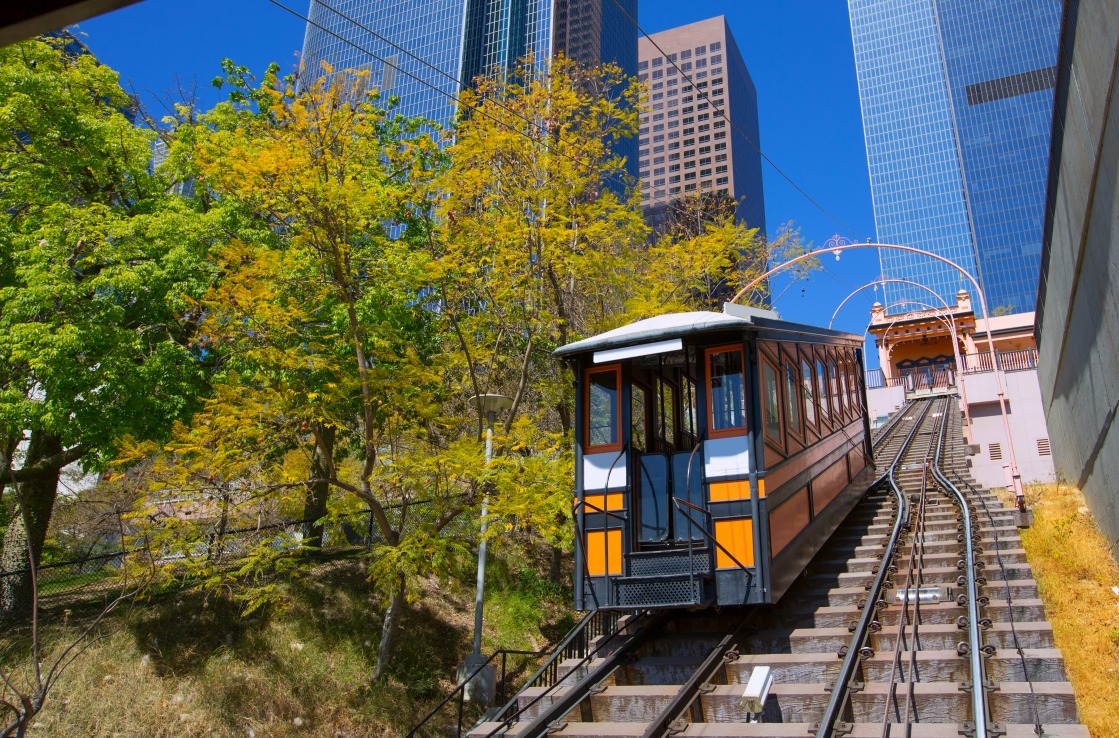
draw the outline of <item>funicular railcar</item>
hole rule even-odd
[[[572,363],[577,378],[575,487],[577,528],[575,597],[577,609],[688,607],[776,602],[868,488],[873,474],[860,336],[780,320],[774,312],[727,304],[723,313],[701,311],[671,314],[644,320],[557,349],[556,355]]]

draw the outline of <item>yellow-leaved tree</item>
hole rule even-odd
[[[481,447],[472,436],[463,444],[445,411],[447,388],[437,316],[427,305],[429,216],[434,180],[442,161],[435,130],[424,120],[399,117],[368,85],[368,74],[330,72],[297,92],[271,68],[258,85],[245,69],[225,62],[229,99],[175,131],[170,160],[228,213],[229,241],[222,251],[218,278],[199,303],[204,349],[215,355],[214,393],[190,424],[182,424],[145,474],[149,493],[134,518],[151,553],[144,564],[215,587],[232,586],[249,609],[282,599],[285,573],[296,565],[296,554],[319,543],[333,520],[336,537],[352,529],[352,513],[366,511],[373,540],[370,573],[373,591],[385,601],[385,613],[374,678],[388,669],[409,587],[419,575],[447,574],[467,552],[462,538],[447,531],[463,512],[476,507],[483,469]],[[235,559],[213,541],[227,530],[298,516],[309,518],[301,537],[279,528],[236,546]],[[154,448],[140,444],[127,450],[125,461],[150,456]]]

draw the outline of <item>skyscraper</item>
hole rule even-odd
[[[584,64],[615,62],[630,76],[637,74],[637,28],[623,15],[613,0],[327,0],[311,0],[302,57],[305,76],[321,74],[324,61],[335,70],[361,69],[370,71],[371,84],[386,94],[400,96],[399,113],[410,116],[421,115],[445,125],[453,121],[460,90],[478,76],[514,65],[528,54],[542,64],[559,52]],[[629,167],[636,173],[636,143],[625,142],[619,153],[627,155]],[[636,19],[638,0],[618,0],[623,8]]]
[[[1061,2],[1054,0],[848,0],[878,241],[930,250],[961,265],[980,281],[990,308],[1022,312],[1034,310],[1038,283]],[[880,265],[885,276],[910,279],[930,286],[950,302],[965,282],[960,273],[925,256],[883,251]],[[901,299],[928,301],[927,292],[904,286],[886,285],[887,305]]]
[[[723,193],[738,201],[738,219],[766,234],[761,164],[756,91],[748,71],[724,17],[720,16],[671,29],[638,40],[639,78],[648,84],[650,95],[648,107],[642,113],[638,153],[647,219],[655,227],[666,217],[673,201],[689,195]]]

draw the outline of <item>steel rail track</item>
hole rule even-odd
[[[926,398],[906,404],[872,441],[873,452],[886,463],[863,499],[785,599],[773,605],[671,612],[654,625],[650,611],[582,661],[566,660],[554,682],[519,693],[517,714],[480,723],[470,732],[471,738],[502,734],[541,738],[549,734],[574,738],[747,737],[813,735],[837,738],[849,730],[858,735],[954,735],[958,730],[974,738],[994,738],[1005,728],[1011,738],[1035,738],[1025,730],[1070,738],[1088,738],[1077,721],[1071,692],[1044,620],[1030,574],[1010,531],[1004,548],[998,533],[1014,523],[995,502],[982,520],[988,494],[959,476],[963,457],[954,398]],[[761,666],[773,669],[774,685],[762,713],[746,713],[740,686]],[[1007,598],[996,623],[983,615],[983,562],[1001,568]],[[921,602],[923,589],[938,590],[940,599]],[[982,550],[994,535],[994,551]],[[988,693],[992,678],[1000,689]],[[897,603],[889,588],[898,587]]]
[[[833,738],[842,711],[850,694],[851,683],[855,675],[859,659],[867,656],[864,645],[871,633],[871,624],[876,622],[877,611],[885,604],[881,596],[900,543],[903,533],[909,525],[909,502],[907,496],[901,489],[896,480],[896,471],[907,451],[930,412],[932,404],[928,402],[922,409],[921,417],[913,423],[895,458],[887,469],[869,489],[873,489],[885,482],[889,484],[897,504],[897,515],[884,553],[855,629],[816,733],[816,738]]]
[[[994,648],[983,645],[980,633],[980,615],[979,608],[981,597],[975,569],[982,564],[977,561],[976,546],[979,540],[968,499],[948,478],[940,468],[947,425],[947,412],[941,418],[935,462],[932,471],[940,486],[955,497],[962,517],[964,550],[963,567],[966,584],[967,630],[968,639],[965,650],[963,642],[957,648],[957,653],[968,658],[971,679],[970,693],[973,716],[973,738],[987,738],[992,727],[988,699],[988,684],[985,673],[983,658],[985,651],[993,654]]]

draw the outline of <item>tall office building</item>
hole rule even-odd
[[[335,70],[356,69],[369,70],[372,85],[386,94],[400,96],[399,113],[409,116],[424,116],[445,125],[453,121],[457,104],[453,98],[475,78],[498,69],[508,69],[529,54],[541,65],[559,52],[586,65],[615,61],[629,75],[636,75],[638,31],[612,0],[328,0],[311,0],[302,56],[304,75],[320,75],[325,61]],[[636,177],[636,142],[625,142],[618,148]],[[618,0],[634,19],[637,14],[637,0]]]
[[[1033,311],[1037,293],[1061,0],[848,0],[878,241],[930,250],[962,266],[980,281],[991,310]],[[885,276],[915,280],[935,290],[951,304],[957,291],[968,284],[956,270],[923,256],[883,250],[880,263]],[[886,285],[887,307],[902,299],[928,303],[928,293],[907,286]]]
[[[697,194],[723,193],[738,201],[738,219],[766,234],[761,164],[756,89],[723,15],[638,39],[638,78],[647,83],[650,95],[647,109],[642,112],[639,143],[640,174],[643,186],[643,202],[649,222],[656,228],[671,214],[673,200]]]

